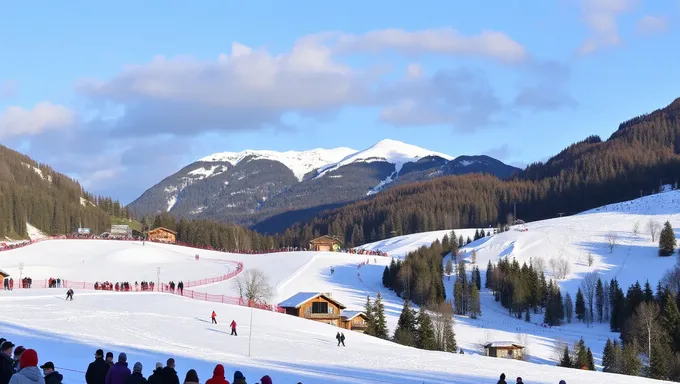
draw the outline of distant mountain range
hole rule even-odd
[[[486,173],[505,179],[520,170],[487,156],[450,156],[398,141],[385,139],[362,151],[349,148],[320,149],[280,152],[264,150],[247,150],[237,153],[229,152],[213,154],[186,166],[146,191],[127,207],[138,217],[168,212],[179,217],[213,219],[247,225],[264,232],[281,231],[297,221],[307,219],[322,210],[333,208],[367,197],[393,187],[443,176],[473,173]]]

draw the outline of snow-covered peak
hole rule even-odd
[[[246,158],[271,160],[280,162],[290,169],[300,181],[303,179],[304,175],[311,171],[327,165],[335,163],[352,154],[358,151],[345,147],[330,149],[324,149],[320,148],[304,151],[292,151],[280,152],[268,150],[246,150],[239,152],[226,152],[214,154],[203,158],[198,161],[207,162],[228,162],[234,166]]]
[[[399,141],[390,139],[385,139],[362,151],[352,154],[333,164],[330,164],[322,169],[317,177],[320,177],[327,172],[355,162],[363,162],[384,161],[395,165],[396,172],[399,172],[404,164],[417,161],[422,158],[430,156],[437,156],[450,161],[455,158],[452,156],[429,150]]]

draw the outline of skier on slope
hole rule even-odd
[[[74,291],[71,289],[70,288],[67,292],[66,300],[69,301],[67,300],[73,301],[73,297]]]
[[[217,324],[216,318],[216,314],[215,311],[212,311],[211,318],[213,324]]]
[[[230,325],[231,329],[231,335],[237,336],[236,328],[237,324],[236,324],[235,320],[233,320]]]

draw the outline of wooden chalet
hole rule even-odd
[[[284,309],[286,314],[341,327],[344,321],[341,318],[341,311],[346,308],[343,304],[331,298],[331,294],[312,292],[301,292],[278,304],[278,306]]]
[[[368,317],[364,312],[360,311],[343,311],[341,315],[342,327],[348,330],[351,330],[362,333],[366,330],[367,326]]]
[[[2,285],[4,283],[4,279],[5,279],[11,276],[10,275],[2,270],[0,270],[0,285]],[[1,287],[0,288],[1,290]]]
[[[148,239],[151,241],[156,241],[168,243],[176,243],[176,236],[177,232],[171,230],[164,227],[158,227],[148,232]]]
[[[309,249],[313,251],[337,251],[340,247],[342,245],[342,241],[337,237],[328,235],[325,235],[314,239],[310,241],[309,245]]]
[[[485,355],[486,356],[501,358],[516,359],[522,359],[523,355],[523,351],[525,347],[517,343],[511,342],[491,342],[484,345]]]

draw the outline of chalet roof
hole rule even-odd
[[[524,346],[515,342],[507,341],[493,341],[495,342],[490,342],[484,345],[484,348],[514,348],[519,349],[524,348]]]
[[[0,270],[0,274],[3,278],[5,277],[9,277],[10,275],[2,270]]]
[[[158,227],[149,231],[149,233],[160,231],[170,232],[170,233],[174,234],[178,233],[177,232],[164,227]]]
[[[307,302],[320,296],[331,302],[335,304],[341,309],[347,308],[343,304],[327,296],[326,294],[317,292],[300,292],[284,301],[278,304],[279,307],[288,308],[298,308]]]
[[[356,317],[363,314],[365,316],[366,316],[364,312],[362,311],[343,311],[341,314],[341,316],[346,318],[348,321],[351,320]]]
[[[329,235],[326,235],[310,240],[310,244],[323,243],[333,243],[342,244],[342,242],[338,237]]]

